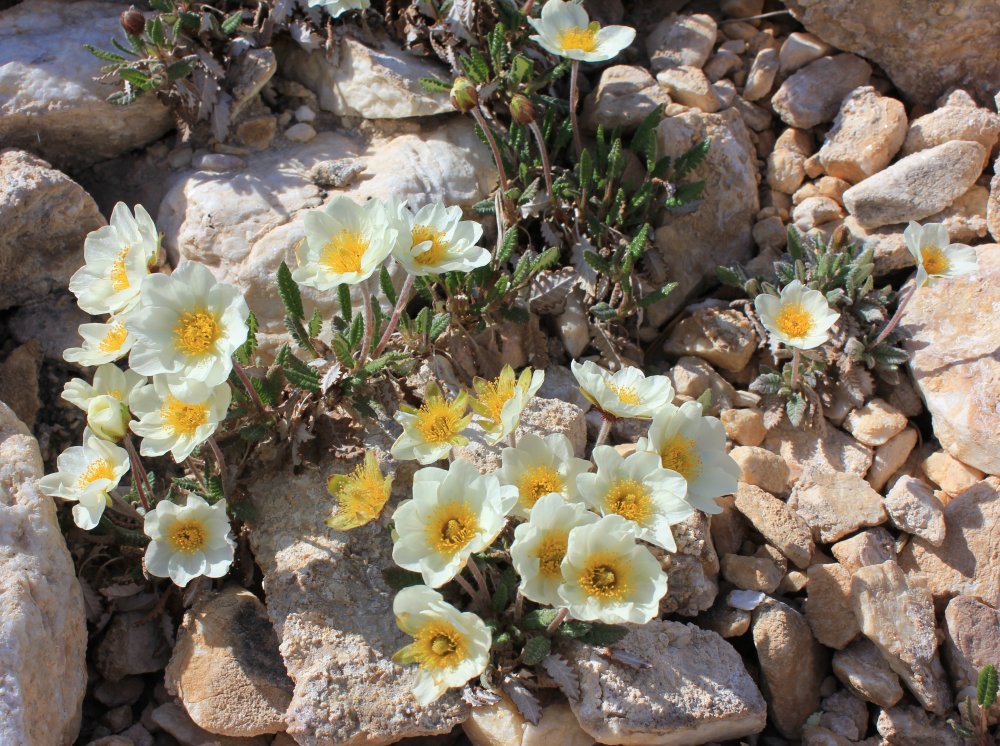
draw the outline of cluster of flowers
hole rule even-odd
[[[468,442],[463,432],[475,418],[488,442],[511,441],[501,452],[501,468],[494,473],[482,474],[469,462],[457,458],[445,469],[427,465],[415,474],[411,498],[400,503],[392,517],[395,533],[393,560],[403,568],[420,574],[424,584],[400,590],[393,605],[400,627],[415,639],[396,656],[398,661],[419,663],[415,695],[422,704],[434,700],[450,687],[461,686],[486,668],[492,635],[480,616],[451,607],[436,589],[458,577],[467,566],[475,574],[473,555],[492,547],[511,519],[518,521],[508,550],[511,562],[520,579],[519,593],[531,602],[563,610],[564,617],[606,623],[645,623],[655,617],[667,587],[666,575],[646,543],[668,551],[676,550],[671,528],[697,510],[720,512],[714,498],[735,492],[740,467],[725,451],[726,435],[718,419],[703,415],[700,403],[671,404],[675,393],[666,376],[646,376],[634,367],[611,373],[590,362],[571,365],[584,396],[608,419],[633,418],[652,420],[649,431],[628,456],[607,445],[595,445],[592,462],[575,457],[570,439],[562,434],[513,436],[523,411],[543,382],[543,372],[526,370],[517,378],[508,366],[494,381],[475,380],[475,400],[465,391],[450,400],[432,384],[420,409],[404,409],[395,416],[404,429],[390,451],[396,458],[430,464],[448,456],[452,447]],[[390,481],[383,477],[371,452],[351,475],[331,477],[329,488],[338,503],[338,512],[327,523],[342,530],[365,524],[379,515],[389,497]]]
[[[72,276],[70,286],[81,309],[92,315],[107,316],[106,322],[81,325],[82,346],[64,351],[66,361],[97,367],[91,383],[77,377],[66,384],[62,397],[88,414],[82,445],[69,448],[57,458],[57,471],[41,479],[42,492],[76,503],[71,511],[76,525],[89,531],[99,524],[107,506],[117,501],[130,513],[133,509],[114,492],[130,469],[134,483],[146,479],[139,456],[160,456],[169,452],[178,463],[187,458],[195,448],[210,438],[228,411],[232,394],[228,381],[234,352],[246,339],[249,310],[240,292],[233,286],[217,282],[207,268],[195,262],[183,262],[172,275],[154,272],[159,253],[159,234],[149,214],[139,205],[132,214],[121,202],[114,209],[110,225],[90,233],[84,244],[85,265]],[[192,494],[184,506],[163,500],[144,515],[144,532],[152,539],[144,558],[148,572],[184,585],[197,575],[224,576],[234,557],[224,499],[212,505]],[[130,433],[141,437],[139,453],[135,452]],[[114,363],[128,355],[128,368],[123,370]]]

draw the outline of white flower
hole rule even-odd
[[[413,642],[400,650],[392,657],[396,663],[416,663],[419,667],[413,689],[414,698],[424,707],[439,698],[447,689],[464,686],[468,681],[481,675],[488,664],[492,637],[486,625],[476,614],[460,611],[444,601],[441,594],[425,586],[412,586],[400,590],[393,601],[393,609],[399,629],[414,638]]]
[[[786,345],[801,349],[812,349],[826,342],[830,337],[829,330],[839,317],[839,313],[833,310],[822,293],[805,287],[798,280],[794,280],[781,290],[780,298],[769,294],[760,294],[755,299],[754,304],[762,323],[769,332]]]
[[[109,395],[93,397],[89,403],[87,411],[87,426],[100,438],[114,442],[120,440],[127,433],[131,418],[128,406],[115,396]]]
[[[562,563],[563,583],[557,591],[574,619],[609,623],[646,623],[658,615],[660,600],[667,591],[667,578],[658,561],[647,548],[637,545],[632,523],[617,515],[608,515],[593,523],[572,529],[569,534],[567,550]]]
[[[424,402],[418,410],[402,404],[393,418],[403,426],[403,431],[391,448],[391,455],[400,460],[416,460],[421,464],[431,464],[447,456],[452,447],[466,444],[468,440],[462,433],[471,420],[472,415],[467,413],[469,396],[463,391],[453,400],[449,401],[433,381],[426,386]]]
[[[143,456],[158,456],[170,451],[175,461],[179,463],[189,456],[195,448],[211,436],[225,417],[232,397],[231,387],[225,382],[213,387],[196,382],[178,383],[169,376],[154,376],[152,383],[142,386],[132,393],[129,404],[139,421],[131,423],[131,430],[141,437],[140,452]]]
[[[626,418],[649,419],[661,408],[673,400],[675,393],[668,377],[659,375],[647,376],[638,368],[629,366],[613,373],[588,360],[581,364],[573,359],[571,368],[583,395],[600,410],[612,416]]]
[[[118,313],[131,307],[139,297],[141,280],[149,273],[149,264],[156,259],[159,249],[159,236],[153,221],[141,205],[136,205],[134,218],[124,203],[119,202],[114,208],[110,224],[88,234],[84,247],[85,264],[70,279],[69,288],[77,297],[80,308],[94,315]]]
[[[710,514],[722,512],[714,498],[735,493],[741,471],[735,460],[725,451],[726,435],[723,425],[716,417],[703,416],[701,403],[690,401],[679,406],[668,405],[654,416],[647,437],[640,438],[636,444],[636,450],[659,454],[663,468],[676,472],[687,480],[687,500],[694,508]]]
[[[557,591],[563,580],[561,564],[566,552],[569,534],[573,528],[595,522],[599,518],[579,503],[567,503],[559,494],[551,493],[539,499],[531,509],[528,521],[520,524],[515,528],[510,554],[514,568],[521,578],[521,593],[527,598],[538,603],[559,607],[563,603]]]
[[[580,494],[589,507],[604,515],[617,514],[635,523],[638,537],[670,551],[677,551],[670,526],[679,523],[692,515],[693,509],[686,499],[687,485],[685,479],[676,472],[662,468],[658,454],[637,451],[623,458],[614,447],[604,445],[594,448],[592,457],[597,466],[597,472],[578,475],[577,483]]]
[[[63,353],[64,360],[86,366],[94,366],[112,362],[123,357],[132,349],[135,339],[127,330],[123,316],[113,317],[106,323],[94,323],[82,324],[78,329],[84,341],[82,347],[68,348]]]
[[[176,374],[178,380],[215,386],[226,381],[232,368],[231,354],[246,340],[248,332],[246,322],[249,312],[242,291],[232,285],[218,282],[206,266],[188,261],[181,264],[171,275],[161,274],[150,275],[144,281],[139,305],[126,320],[126,327],[136,340],[129,357],[129,366],[143,375]]]
[[[576,482],[578,475],[589,470],[591,462],[575,457],[572,444],[565,434],[555,433],[542,438],[532,432],[521,437],[516,447],[505,447],[501,454],[502,465],[498,475],[502,483],[516,487],[519,499],[512,512],[519,517],[527,518],[531,509],[540,498],[550,493],[557,493],[568,501],[578,501]]]
[[[403,203],[394,203],[388,210],[396,209],[405,235],[401,234],[392,254],[407,273],[416,276],[423,276],[453,271],[467,272],[490,263],[491,257],[489,250],[476,245],[483,232],[482,226],[477,222],[463,220],[462,210],[459,206],[446,207],[440,203],[425,205],[414,216]]]
[[[71,510],[76,526],[88,530],[97,526],[109,500],[107,493],[118,485],[121,479],[129,470],[129,458],[126,450],[100,438],[86,428],[83,437],[83,445],[67,448],[57,459],[57,472],[42,477],[39,481],[39,487],[44,494],[78,502]]]
[[[309,0],[308,7],[321,7],[333,18],[337,18],[345,12],[352,10],[366,10],[370,8],[370,0]]]
[[[538,33],[529,37],[553,54],[575,60],[591,62],[612,59],[631,44],[636,34],[634,29],[624,26],[608,26],[603,28],[596,22],[591,22],[587,13],[580,3],[560,0],[548,0],[541,9],[540,19],[528,18],[529,22]]]
[[[496,444],[516,429],[523,411],[544,381],[544,371],[527,368],[516,379],[512,367],[506,364],[497,379],[487,380],[476,377],[473,381],[473,386],[477,396],[471,403],[473,411],[481,417],[475,421],[485,431],[484,440],[491,445]]]
[[[341,284],[353,285],[368,279],[381,265],[391,252],[399,236],[396,216],[390,214],[384,203],[378,200],[370,200],[361,206],[348,197],[338,194],[325,208],[308,211],[304,218],[306,239],[296,250],[299,266],[291,273],[296,282],[323,291],[335,289]]]
[[[65,384],[62,398],[86,412],[91,400],[96,397],[107,395],[112,396],[126,404],[132,391],[142,384],[146,382],[146,378],[130,370],[123,370],[112,364],[104,364],[95,369],[92,385],[81,378],[75,378]]]
[[[226,575],[233,560],[235,543],[230,534],[230,526],[224,498],[210,506],[201,496],[189,495],[184,506],[165,500],[159,502],[153,510],[145,515],[143,532],[153,540],[147,546],[144,562],[149,574],[159,577],[169,577],[177,585],[183,587],[194,578],[203,575],[214,579]]]
[[[978,268],[978,261],[975,249],[964,244],[950,243],[947,228],[941,223],[930,223],[922,226],[911,220],[903,233],[906,246],[915,259],[917,266],[917,288],[941,277],[954,277],[975,272]]]
[[[420,469],[414,477],[411,499],[400,504],[393,516],[397,536],[392,553],[393,560],[402,568],[421,573],[427,586],[439,587],[460,573],[472,553],[485,550],[502,530],[506,516],[517,498],[514,488],[501,485],[494,475],[483,475],[469,462],[459,459],[452,463],[447,471],[432,466]]]

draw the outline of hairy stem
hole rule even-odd
[[[528,16],[532,9],[535,2],[535,0],[526,0],[521,10],[523,15]]]
[[[371,347],[374,335],[374,319],[371,305],[372,295],[369,278],[360,284],[362,297],[363,309],[362,307],[364,328],[364,334],[357,367],[360,368],[364,365],[368,358],[368,353]]]
[[[577,156],[582,153],[582,139],[577,115],[577,111],[579,95],[579,78],[580,60],[573,60],[571,67],[570,94],[570,113],[574,144]]]
[[[230,495],[228,470],[224,456],[214,436],[208,438],[207,443],[212,453],[218,468],[221,481],[223,494],[224,498],[228,498]]]
[[[266,408],[258,393],[252,384],[250,378],[245,369],[235,358],[232,362],[234,371],[242,383],[250,398],[258,409],[263,412]]]
[[[122,441],[129,456],[132,472],[134,484],[141,503],[146,512],[150,510],[150,503],[149,498],[151,491],[145,470],[140,457],[133,444],[130,436],[126,434]]]
[[[793,348],[791,383],[792,390],[798,388],[800,361],[800,350],[797,348]]]
[[[546,629],[547,634],[553,634],[557,628],[564,622],[569,613],[569,609],[564,607],[559,609],[556,616]]]
[[[910,291],[898,304],[896,311],[890,320],[874,341],[873,346],[876,346],[886,339],[899,323],[906,307],[915,294],[917,289],[915,285]]]
[[[471,109],[471,112],[484,133],[487,139],[494,156],[497,166],[501,189],[504,195],[509,191],[509,185],[499,148],[488,124],[485,118],[478,107]]]
[[[550,200],[554,203],[553,185],[549,156],[542,131],[537,122],[531,121],[528,126],[532,133],[535,139],[542,159],[543,173],[545,181],[547,194]]]
[[[402,311],[405,307],[409,299],[415,280],[415,275],[407,275],[397,297],[397,302],[394,307],[393,311],[387,326],[372,355],[373,358],[378,358],[385,349],[398,324]]]
[[[612,416],[602,412],[602,421],[599,432],[594,444],[594,448],[604,443],[610,434],[611,428],[615,418]]]

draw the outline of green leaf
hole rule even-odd
[[[307,331],[310,338],[318,337],[322,329],[322,317],[318,308],[314,310],[313,314],[308,323]]]
[[[397,295],[387,268],[383,265],[380,270],[379,277],[379,281],[381,289],[388,301],[390,305],[395,305],[397,301]]]
[[[94,56],[100,59],[111,62],[128,62],[127,58],[110,51],[100,49],[89,44],[82,45]]]
[[[449,313],[434,314],[429,327],[428,334],[431,341],[435,340],[443,334],[450,324],[451,316]]]
[[[418,573],[413,572],[396,567],[391,567],[383,570],[383,577],[389,587],[394,590],[398,591],[411,586],[419,585],[423,583],[422,576]]]
[[[341,335],[337,335],[331,341],[331,347],[337,360],[346,368],[351,369],[355,366],[355,361],[351,353],[351,349],[347,340]]]
[[[558,261],[561,252],[558,247],[549,247],[540,253],[531,265],[531,273],[536,273],[553,266]]]
[[[287,315],[284,320],[285,325],[290,335],[299,348],[310,353],[315,357],[317,354],[315,349],[312,344],[307,331],[300,320]]]
[[[418,81],[422,88],[429,93],[449,93],[451,89],[451,84],[445,81],[432,77],[421,77]]]
[[[677,186],[673,194],[665,200],[665,206],[669,208],[674,208],[683,206],[699,198],[704,190],[705,185],[705,181],[699,181],[681,184]]]
[[[164,47],[166,44],[166,39],[163,28],[161,17],[157,16],[147,22],[147,33],[151,41],[158,47]]]
[[[678,181],[682,180],[698,167],[705,158],[711,146],[711,140],[706,138],[695,145],[682,155],[675,160],[674,167],[674,179]]]
[[[128,91],[118,91],[109,95],[107,99],[109,103],[118,106],[125,106],[133,102],[138,97],[141,92],[141,90],[133,88]]]
[[[594,622],[592,626],[591,630],[580,638],[582,642],[593,645],[604,647],[615,645],[623,639],[629,632],[628,628],[620,625],[598,623]]]
[[[144,73],[133,68],[123,67],[118,70],[118,74],[120,78],[143,91],[152,89],[152,84],[148,76]]]
[[[247,327],[247,337],[245,342],[233,353],[239,363],[246,366],[251,364],[254,352],[256,351],[257,345],[258,320],[255,314],[251,311],[246,321]]]
[[[742,276],[738,268],[723,266],[716,266],[716,276],[721,283],[730,287],[743,288],[745,280]]]
[[[348,343],[351,350],[357,349],[362,339],[364,332],[364,322],[363,317],[359,314],[353,319],[347,338]]]
[[[606,302],[600,302],[590,306],[590,311],[597,319],[604,320],[610,320],[618,317],[618,311],[612,307]]]
[[[784,383],[782,376],[777,373],[761,373],[749,386],[750,390],[757,393],[775,395],[779,393]]]
[[[593,181],[594,170],[593,163],[589,150],[585,149],[580,154],[578,166],[578,180],[581,190],[588,191]]]
[[[170,81],[173,81],[185,78],[193,71],[197,63],[197,57],[191,56],[180,60],[169,65],[166,69],[167,76]]]
[[[628,148],[641,158],[645,158],[651,145],[655,148],[656,141],[655,136],[655,131],[662,117],[663,109],[662,105],[658,105],[656,109],[646,116],[635,132]]]
[[[805,398],[800,394],[796,392],[791,395],[787,401],[785,409],[790,423],[797,428],[802,424],[807,408],[807,403]]]
[[[545,630],[555,619],[558,612],[554,609],[536,609],[524,615],[521,625],[524,629],[531,630]]]
[[[530,59],[521,54],[517,54],[512,60],[508,76],[511,81],[515,83],[519,83],[528,80],[532,77],[534,65]]]
[[[221,477],[217,475],[211,475],[206,478],[206,486],[208,490],[208,495],[205,496],[208,502],[213,504],[221,500],[225,497],[223,490]]]
[[[584,637],[592,631],[593,623],[589,622],[574,620],[569,620],[562,623],[556,630],[556,635],[564,638],[577,639]]]
[[[678,282],[671,282],[661,288],[648,293],[637,301],[639,307],[643,308],[647,308],[665,298],[678,286]]]
[[[477,49],[473,47],[468,55],[463,55],[458,59],[461,65],[469,79],[477,85],[481,85],[487,82],[489,78],[489,66],[486,60],[483,56]]]
[[[802,236],[793,224],[789,224],[787,232],[787,251],[794,261],[801,261],[805,253],[805,248],[802,242]]]
[[[607,259],[595,252],[587,250],[583,252],[584,261],[599,273],[611,273],[611,266]]]
[[[254,443],[264,439],[268,433],[268,428],[264,425],[258,423],[244,427],[239,430],[239,437],[246,442]]]
[[[525,665],[532,666],[539,664],[551,651],[551,640],[545,636],[536,636],[528,639],[524,646],[521,656],[522,661]]]
[[[497,584],[491,600],[491,609],[494,615],[500,615],[507,607],[516,589],[518,580],[517,575],[513,568],[508,566],[500,578]]]
[[[307,390],[315,392],[320,392],[320,380],[318,372],[304,363],[293,355],[287,355],[282,366],[285,375],[288,381],[294,385]]]
[[[979,674],[977,682],[977,701],[980,706],[985,709],[992,707],[996,700],[998,693],[998,676],[996,668],[991,664],[986,664]]]
[[[277,283],[279,296],[288,315],[297,320],[302,320],[305,316],[299,289],[297,284],[294,280],[286,263],[282,261],[277,271]]]
[[[516,228],[512,228],[507,230],[504,234],[500,249],[496,258],[497,265],[501,266],[509,260],[518,244],[518,233]]]
[[[710,409],[713,401],[713,394],[711,388],[707,388],[697,397],[696,401],[702,406],[703,411],[706,411]]]
[[[240,26],[242,19],[242,11],[238,10],[231,14],[222,22],[221,27],[222,32],[228,36],[234,34]]]
[[[254,503],[249,499],[242,499],[231,503],[229,507],[232,514],[238,521],[245,522],[253,520],[256,516],[256,509]]]
[[[647,223],[642,226],[640,230],[627,246],[627,253],[636,259],[642,256],[646,248],[649,234],[651,229],[650,225]]]

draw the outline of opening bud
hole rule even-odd
[[[535,117],[534,105],[527,97],[521,94],[517,94],[511,98],[510,107],[510,112],[513,120],[519,124],[523,125],[527,125],[534,121]]]
[[[463,113],[467,113],[475,108],[479,102],[479,96],[475,85],[472,81],[465,77],[459,77],[454,82],[451,91],[451,102],[454,108]]]

